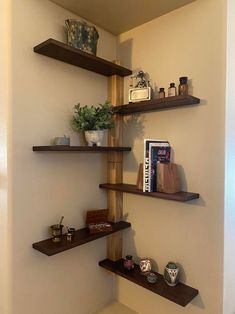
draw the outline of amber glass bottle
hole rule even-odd
[[[160,88],[159,91],[159,98],[165,98],[165,92],[164,88]]]
[[[188,77],[180,77],[179,80],[180,80],[180,84],[178,90],[178,94],[181,95],[188,95]]]

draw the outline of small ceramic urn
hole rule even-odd
[[[166,282],[169,286],[174,286],[178,284],[179,280],[179,269],[175,262],[169,262],[166,266],[164,272],[164,278]]]
[[[132,259],[132,256],[130,255],[126,255],[126,257],[124,261],[124,268],[128,270],[132,270],[134,267],[134,263]]]

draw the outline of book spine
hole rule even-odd
[[[164,147],[164,145],[168,145],[169,147],[169,142],[164,140],[152,139],[144,139],[144,156],[143,175],[143,192],[149,192],[151,191],[150,182],[151,178],[150,163],[150,145],[158,145],[158,146],[162,144]]]
[[[143,176],[143,192],[148,192],[149,188],[149,140],[144,140],[144,159]]]

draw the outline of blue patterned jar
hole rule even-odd
[[[84,21],[79,20],[75,19],[68,19],[64,21],[67,28],[68,33],[67,34],[67,39],[68,45],[94,55],[96,55],[97,45],[98,40],[99,36],[98,32],[94,26],[90,26]]]
[[[174,286],[178,284],[179,280],[179,269],[175,262],[169,262],[166,266],[164,272],[164,278],[166,282],[169,286]]]

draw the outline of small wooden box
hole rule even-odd
[[[102,209],[98,210],[93,210],[87,211],[86,220],[86,224],[88,227],[90,231],[90,233],[96,233],[108,231],[112,231],[112,226],[108,221],[108,209]]]
[[[180,191],[180,181],[178,168],[176,164],[172,163],[158,163],[157,166],[157,190],[158,192],[162,192],[172,194]]]

